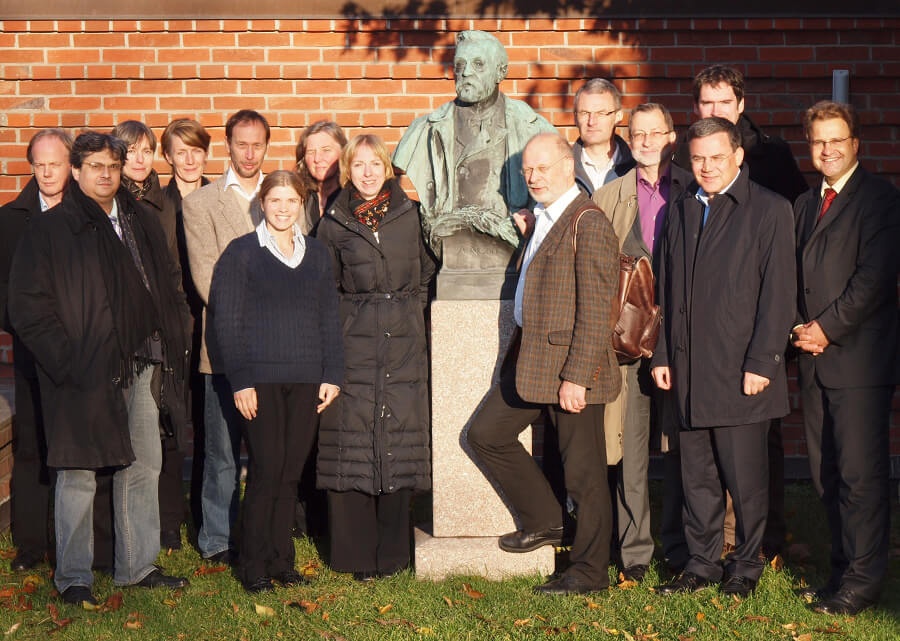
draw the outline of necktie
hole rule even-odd
[[[830,207],[837,194],[836,190],[829,188],[825,188],[824,195],[822,204],[818,218],[818,220],[821,220]]]

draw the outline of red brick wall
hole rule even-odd
[[[454,33],[471,28],[493,32],[506,46],[510,58],[509,75],[501,90],[526,101],[574,139],[570,97],[585,78],[600,76],[614,79],[623,91],[627,108],[649,99],[667,103],[680,127],[691,121],[690,78],[708,63],[729,63],[741,68],[749,78],[746,109],[762,127],[790,141],[804,171],[811,170],[798,122],[801,111],[817,100],[830,96],[832,70],[849,69],[851,96],[865,124],[861,153],[867,167],[900,183],[900,19],[842,18],[737,19],[437,19],[173,20],[3,21],[0,30],[0,203],[11,199],[29,178],[24,148],[36,129],[49,126],[109,128],[123,119],[140,118],[159,132],[173,117],[196,117],[212,131],[214,140],[208,174],[219,174],[224,166],[223,125],[229,113],[244,107],[259,109],[274,125],[266,171],[293,166],[293,150],[301,128],[322,117],[332,118],[354,133],[365,127],[395,144],[410,121],[453,97],[451,62]],[[785,422],[788,455],[803,453],[797,412]],[[895,412],[892,452],[900,455],[900,427]],[[166,175],[165,163],[157,158],[156,169]]]

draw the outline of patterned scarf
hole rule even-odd
[[[121,182],[138,201],[143,200],[146,195],[150,190],[154,182],[158,181],[157,175],[155,169],[151,169],[151,171],[141,185],[139,185],[134,181],[123,174],[121,176]]]
[[[350,206],[353,212],[354,217],[361,223],[369,227],[373,233],[378,232],[378,227],[390,207],[390,187],[386,182],[377,196],[370,200],[364,200],[355,187],[353,187],[350,196]]]

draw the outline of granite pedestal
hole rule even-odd
[[[517,575],[550,575],[554,570],[554,550],[549,545],[525,555],[502,552],[497,545],[497,537],[517,527],[507,507],[467,451],[464,434],[475,412],[490,389],[513,332],[512,300],[442,300],[438,299],[431,304],[432,385],[433,524],[431,530],[419,529],[416,533],[416,573],[419,578],[436,579],[459,574],[472,574],[493,578]],[[530,451],[531,433],[530,427],[519,438]]]

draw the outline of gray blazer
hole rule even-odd
[[[231,190],[225,190],[225,175],[189,195],[183,200],[183,220],[191,274],[198,293],[203,302],[203,337],[199,365],[200,373],[213,374],[207,347],[207,325],[206,310],[214,267],[220,256],[231,241],[253,231],[263,217],[261,207],[256,197],[249,204]]]

